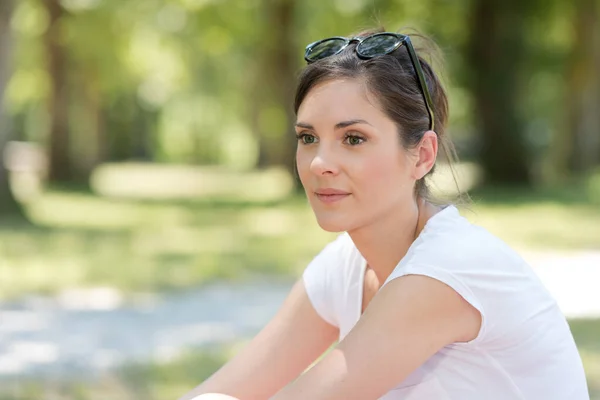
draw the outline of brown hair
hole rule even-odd
[[[387,55],[365,60],[359,58],[355,53],[356,44],[352,43],[339,54],[319,60],[305,67],[300,76],[296,91],[294,107],[296,115],[302,102],[310,90],[319,83],[330,80],[344,78],[359,78],[364,80],[368,90],[375,95],[387,116],[396,123],[403,147],[409,149],[417,146],[425,132],[429,130],[429,117],[421,90],[407,50],[404,45]],[[433,71],[429,63],[420,56],[425,53],[430,54],[440,53],[433,41],[419,34],[410,34],[411,38],[418,37],[423,39],[431,45],[426,48],[415,48],[425,76],[427,86],[432,98],[436,132],[439,144],[450,164],[457,159],[453,143],[447,138],[446,131],[448,116],[448,102],[446,94],[439,79]],[[415,195],[425,199],[430,199],[430,193],[424,177],[415,184]],[[364,37],[374,33],[384,32],[383,28],[361,32],[353,36]]]

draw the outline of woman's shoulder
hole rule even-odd
[[[515,251],[497,237],[483,228],[471,223],[455,209],[443,211],[432,218],[409,252],[388,278],[385,283],[406,275],[424,275],[440,281],[451,287],[482,314],[483,322],[478,341],[485,337],[496,337],[497,332],[509,332],[540,315],[540,310],[555,309],[555,303],[525,260]]]
[[[342,277],[349,276],[350,270],[358,269],[364,260],[348,233],[345,232],[340,234],[333,240],[325,245],[323,249],[315,256],[306,269],[309,270],[318,271],[321,275],[326,274],[331,276],[334,275],[336,280]]]
[[[309,264],[303,272],[303,280],[309,299],[320,316],[331,325],[340,327],[341,321],[341,316],[347,302],[345,296],[350,292],[346,289],[359,280],[361,257],[348,233],[342,233],[337,238],[326,245],[323,249]]]
[[[495,260],[506,264],[521,266],[524,262],[514,250],[501,239],[483,227],[474,224],[461,214],[455,206],[449,206],[442,210],[428,221],[422,233],[411,248],[409,258],[412,263],[424,263],[450,267],[455,263],[464,267],[471,264],[485,266]]]

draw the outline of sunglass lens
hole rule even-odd
[[[359,44],[356,50],[359,55],[365,57],[369,58],[382,55],[387,54],[391,52],[397,48],[400,41],[398,37],[391,35],[384,35],[378,35],[372,36],[366,39]]]
[[[311,48],[307,51],[306,58],[311,61],[319,60],[336,54],[346,45],[346,41],[342,39],[332,38],[318,43]]]

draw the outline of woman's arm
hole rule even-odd
[[[455,291],[444,283],[429,277],[418,275],[407,275],[395,279],[381,289],[351,332],[322,360],[290,385],[276,395],[272,400],[310,400],[374,399],[382,396],[403,380],[440,349],[451,343],[469,341],[477,337],[481,324],[481,314]]]
[[[179,400],[189,400],[201,394],[210,393],[221,393],[240,398],[244,400],[267,399],[299,375],[332,344],[338,334],[338,329],[324,321],[316,312],[307,295],[302,278],[294,286],[277,314],[267,325],[240,353],[202,384],[184,396]]]

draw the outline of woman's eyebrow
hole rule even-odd
[[[359,124],[366,124],[372,126],[370,123],[365,120],[361,119],[353,119],[355,120],[342,121],[335,125],[335,129],[340,129],[345,128],[352,125]]]
[[[314,127],[311,125],[307,123],[300,122],[296,122],[295,126],[301,128],[302,128],[310,130],[314,130]]]
[[[337,129],[341,129],[357,124],[366,124],[372,126],[368,121],[361,119],[355,119],[353,120],[343,121],[336,124],[334,128],[337,130]],[[311,130],[314,130],[314,127],[310,124],[302,122],[296,122],[295,126],[298,127]]]

